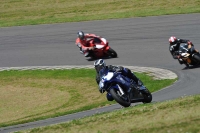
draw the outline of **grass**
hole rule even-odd
[[[187,0],[176,0],[172,1],[168,0],[136,0],[102,0],[98,1],[94,0],[72,0],[74,1],[68,0],[0,0],[0,27],[17,26],[27,25],[48,24],[57,23],[74,22],[96,20],[114,19],[123,18],[140,17],[151,16],[166,15],[173,14],[200,13],[200,0],[190,0],[190,2]]]
[[[49,126],[32,129],[18,132],[19,133],[23,133],[27,132],[32,133],[51,133],[55,132],[70,133],[79,133],[77,132],[86,133],[123,133],[154,133],[200,133],[200,112],[199,114],[200,106],[200,94],[195,96],[191,96],[179,98],[175,100],[166,101],[161,103],[148,104],[127,108],[123,108],[123,109],[107,113],[92,115],[94,116],[86,117],[81,119],[75,120],[65,123]]]
[[[36,70],[34,71],[6,71],[0,72],[0,119],[0,127],[33,121],[62,115],[103,106],[114,103],[105,101],[105,95],[100,95],[97,91],[96,84],[94,80],[94,71],[90,70],[78,71],[79,70],[66,71],[42,71]],[[166,0],[101,0],[99,1],[93,0],[13,0],[0,0],[0,27],[4,27],[30,25],[45,24],[99,20],[126,18],[165,15],[196,13],[200,13],[200,0],[176,0],[172,1]],[[199,114],[199,95],[193,97],[181,98],[175,101],[153,104],[148,104],[109,113],[100,114],[93,117],[77,120],[64,124],[49,127],[33,129],[29,132],[72,132],[96,132],[100,133],[105,132],[115,133],[120,132],[169,132],[200,132],[199,125],[200,125]],[[171,84],[176,80],[152,80],[152,78],[136,72],[136,76],[140,77],[147,87],[153,92]],[[86,98],[85,102],[81,102],[83,98]]]
[[[72,69],[70,70],[34,70],[14,71],[16,70],[8,71],[4,71],[0,72],[0,84],[1,82],[0,91],[0,127],[18,124],[59,116],[73,113],[109,105],[116,102],[108,102],[106,99],[105,94],[100,94],[98,90],[98,86],[95,80],[95,70],[91,69]],[[177,79],[171,80],[154,80],[153,78],[142,73],[135,73],[144,83],[149,89],[152,92],[156,91],[167,86],[171,85]]]

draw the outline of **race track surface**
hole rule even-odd
[[[200,94],[200,81],[199,83],[200,75],[199,68],[183,69],[185,66],[179,64],[178,61],[173,59],[168,49],[168,39],[170,36],[174,36],[185,39],[190,39],[198,50],[200,50],[200,14],[186,14],[184,15],[171,15],[155,17],[147,17],[98,21],[70,23],[46,25],[13,27],[7,28],[0,28],[0,67],[12,67],[35,66],[51,66],[74,65],[92,65],[94,61],[89,61],[79,53],[78,47],[74,45],[77,31],[81,30],[85,32],[92,33],[103,36],[110,42],[110,46],[117,52],[119,57],[114,59],[107,59],[106,64],[145,67],[153,67],[167,69],[174,72],[178,75],[179,79],[174,85],[166,88],[153,94],[153,102],[168,100],[188,95]],[[0,132],[9,132],[53,124],[67,121],[91,115],[97,112],[112,111],[112,110],[122,108],[117,104],[111,106],[89,111],[81,112],[74,114],[56,118],[20,125],[4,128],[0,128]]]

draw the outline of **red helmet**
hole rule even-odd
[[[173,36],[172,35],[169,39],[170,46],[171,45],[176,44],[177,40],[177,38]]]

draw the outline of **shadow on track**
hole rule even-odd
[[[184,70],[193,69],[200,68],[200,65],[195,65],[197,66],[192,66],[186,67],[181,70]]]
[[[100,59],[108,60],[109,59],[114,59],[110,57],[103,57],[101,58],[88,58],[85,60],[90,61],[94,61]],[[116,58],[118,58],[117,56]]]

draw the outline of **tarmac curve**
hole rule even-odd
[[[144,68],[149,70],[153,70],[163,72],[165,76],[171,73],[174,77],[178,76],[178,81],[173,85],[163,89],[160,91],[153,93],[153,102],[157,102],[174,99],[179,97],[191,95],[200,94],[199,85],[200,73],[199,68],[194,68],[186,69],[175,60],[171,56],[168,49],[168,38],[171,36],[175,36],[179,38],[190,39],[198,50],[200,50],[199,41],[200,43],[200,14],[185,14],[181,15],[171,15],[161,16],[143,17],[124,19],[117,19],[101,21],[93,21],[73,23],[68,23],[45,25],[12,27],[8,28],[0,28],[0,64],[1,70],[14,68],[34,68],[39,66],[42,67],[85,66],[90,66],[94,63],[88,60],[79,53],[78,49],[74,44],[77,31],[81,30],[90,33],[95,33],[104,37],[109,41],[112,48],[117,51],[119,57],[114,59],[107,59],[106,64],[129,66],[138,69]],[[18,125],[8,127],[0,128],[0,132],[3,133],[11,132],[48,125],[60,123],[92,115],[98,113],[111,111],[122,108],[117,104],[110,106],[91,110],[55,118],[44,120]]]

